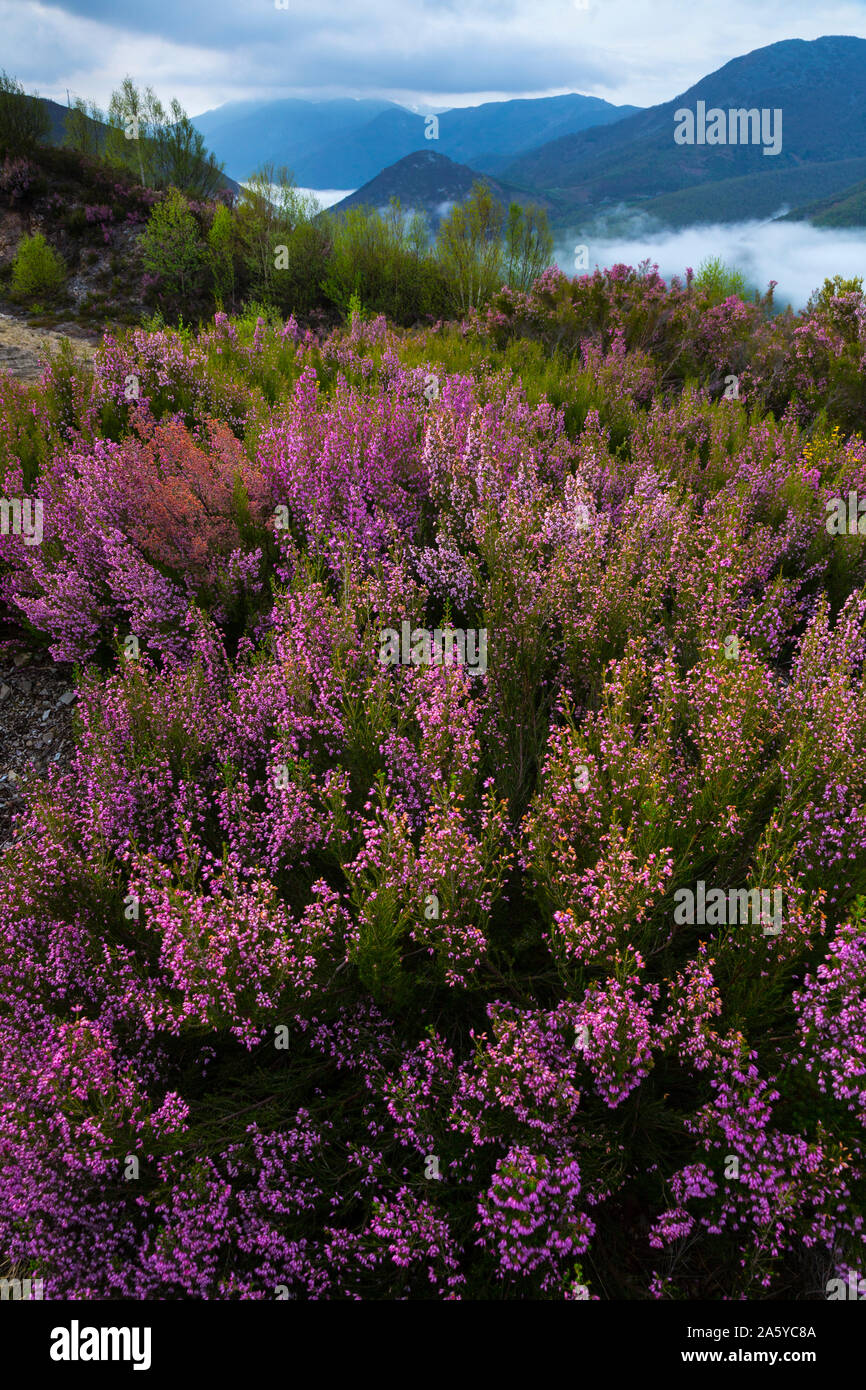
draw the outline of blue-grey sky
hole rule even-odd
[[[67,89],[105,105],[112,90],[127,73],[166,99],[177,95],[192,115],[230,100],[280,97],[377,96],[421,107],[475,104],[481,101],[576,91],[639,106],[667,100],[734,57],[784,38],[812,39],[826,34],[866,36],[866,0],[284,0],[209,0],[0,0],[1,64],[29,89],[65,102]]]

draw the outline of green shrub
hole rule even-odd
[[[319,209],[315,199],[297,189],[289,169],[268,164],[254,174],[243,189],[235,221],[246,294],[256,300],[276,306],[284,316],[292,312],[307,314],[321,303],[320,284],[327,270],[330,242],[327,223],[319,220]]]
[[[546,213],[542,208],[531,204],[524,208],[516,202],[510,202],[505,233],[505,266],[507,283],[513,288],[526,293],[538,277],[550,264],[553,256],[554,240]]]
[[[384,314],[395,323],[409,325],[428,315],[439,316],[447,307],[443,272],[431,256],[426,223],[419,213],[407,218],[397,198],[393,198],[388,209],[382,212],[364,207],[355,207],[330,215],[331,251],[322,285],[325,294],[343,316],[349,315],[353,295],[357,295],[369,316]]]
[[[98,158],[101,152],[101,126],[104,122],[104,115],[96,105],[77,96],[65,117],[64,143],[66,147],[87,158],[94,159]]]
[[[282,316],[278,307],[271,303],[250,298],[245,300],[240,313],[235,316],[235,322],[241,331],[254,331],[257,321],[261,318],[263,322],[271,326],[281,323]]]
[[[453,310],[462,315],[472,309],[485,305],[502,285],[503,273],[502,209],[486,185],[476,180],[469,197],[463,202],[456,204],[440,224],[436,245],[437,254],[448,284],[448,290]]]
[[[704,291],[716,302],[721,302],[734,295],[744,298],[748,298],[748,289],[745,278],[739,270],[729,267],[718,257],[709,257],[704,260],[699,267],[694,283],[696,289]]]
[[[835,301],[846,295],[850,294],[863,295],[863,284],[862,277],[845,278],[839,274],[831,278],[825,278],[823,285],[820,290],[814,291],[809,300],[807,306],[807,312],[820,312],[832,315]]]
[[[15,300],[31,300],[38,296],[55,296],[62,288],[66,279],[67,271],[63,259],[46,241],[40,232],[24,238],[19,245],[13,264],[10,295]]]
[[[221,204],[217,207],[207,236],[208,250],[208,262],[213,281],[214,294],[220,308],[224,308],[232,303],[235,297],[235,231],[233,218],[227,207]]]
[[[199,291],[205,259],[197,222],[185,197],[176,189],[171,189],[165,199],[154,206],[142,238],[142,261],[147,274],[156,278],[159,292],[166,304],[183,306]]]

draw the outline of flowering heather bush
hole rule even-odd
[[[836,279],[814,297],[799,316],[788,311],[773,318],[766,313],[773,308],[773,281],[764,299],[750,305],[734,294],[717,303],[709,287],[700,287],[689,274],[684,285],[676,277],[666,286],[656,267],[646,262],[636,269],[622,265],[571,280],[553,266],[538,278],[527,294],[504,287],[483,314],[474,314],[470,331],[502,347],[512,341],[539,340],[547,350],[572,355],[594,344],[605,358],[625,349],[629,355],[628,373],[639,381],[643,365],[662,385],[698,379],[720,397],[732,376],[738,377],[738,396],[780,414],[790,403],[801,420],[810,421],[823,410],[851,429],[862,421],[864,404],[863,363],[866,350],[866,305],[862,291]]]
[[[55,360],[34,389],[0,382],[0,458],[4,495],[42,501],[41,544],[6,526],[0,539],[3,615],[59,662],[77,663],[76,743],[72,759],[29,787],[0,874],[0,1256],[11,1269],[43,1278],[47,1298],[337,1299],[824,1298],[827,1280],[862,1266],[866,1241],[866,955],[866,562],[860,535],[828,533],[827,502],[866,490],[866,452],[846,420],[859,386],[845,374],[863,347],[863,305],[846,290],[817,300],[796,327],[760,307],[620,267],[576,282],[548,271],[525,296],[506,291],[484,319],[419,335],[360,320],[321,343],[308,329],[218,316],[202,333],[139,330],[102,344],[91,380]],[[483,669],[455,642],[441,662],[381,659],[385,632],[485,633]],[[747,904],[762,891],[782,898],[772,926]],[[739,396],[715,389],[729,371],[743,376]]]
[[[0,169],[0,192],[4,193],[14,202],[24,198],[37,175],[37,170],[29,160],[23,157],[12,159],[6,156]]]

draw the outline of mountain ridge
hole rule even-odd
[[[407,155],[431,145],[451,159],[491,173],[501,173],[500,166],[558,134],[587,128],[592,124],[618,121],[639,108],[615,106],[601,99],[572,93],[554,97],[519,98],[438,112],[438,135],[434,140],[427,137],[429,117],[392,102],[356,102],[352,99],[314,103],[292,98],[260,104],[229,119],[219,120],[220,107],[193,119],[211,147],[235,177],[244,179],[266,162],[289,166],[298,184],[311,187],[358,188]],[[268,128],[264,136],[260,128],[263,122]]]
[[[393,196],[399,197],[403,211],[417,210],[426,214],[434,231],[449,208],[469,195],[475,182],[483,182],[504,209],[513,201],[523,204],[534,202],[548,210],[550,205],[545,198],[537,199],[523,190],[457,162],[433,149],[415,151],[390,166],[360,188],[337,203],[331,210],[337,212],[361,206],[384,210]]]
[[[599,209],[621,202],[639,203],[701,184],[710,185],[756,173],[770,173],[760,145],[676,145],[673,138],[675,111],[705,99],[708,107],[783,110],[783,147],[772,163],[775,170],[836,162],[866,144],[866,40],[851,36],[825,36],[815,40],[786,40],[735,58],[672,99],[613,123],[562,137],[516,159],[501,172],[505,179],[541,191],[560,204],[565,215]]]

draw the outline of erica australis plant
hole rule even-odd
[[[32,389],[0,384],[0,456],[4,496],[42,502],[40,542],[3,523],[0,586],[7,628],[69,669],[78,691],[73,754],[24,789],[0,875],[0,1265],[44,1282],[45,1296],[81,1299],[338,1299],[815,1298],[866,1260],[866,958],[862,944],[866,898],[866,550],[856,528],[827,528],[828,505],[866,487],[866,452],[851,426],[856,383],[839,364],[863,347],[861,305],[826,300],[778,324],[734,296],[718,304],[649,270],[620,267],[572,282],[554,271],[461,324],[400,333],[381,319],[320,338],[297,327],[217,318],[200,334],[137,331],[103,341],[92,378],[65,384],[55,364]],[[835,372],[829,423],[815,408]],[[742,374],[739,395],[718,388],[726,372]]]

